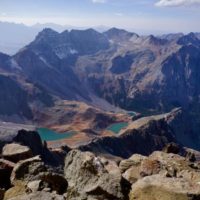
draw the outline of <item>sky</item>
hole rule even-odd
[[[70,25],[78,27],[91,27],[100,26],[124,28],[125,29],[137,32],[161,32],[165,33],[170,32],[182,32],[186,33],[191,32],[200,32],[200,0],[0,0],[0,21],[5,21],[19,23],[23,23],[27,25],[32,25],[36,23],[54,23],[64,25]]]

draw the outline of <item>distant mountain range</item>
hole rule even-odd
[[[23,24],[19,24],[7,22],[0,22],[0,31],[1,29],[0,38],[0,52],[2,52],[11,55],[15,54],[20,49],[32,41],[33,41],[37,34],[45,28],[51,28],[59,32],[61,32],[68,29],[68,30],[75,29],[85,29],[85,27],[78,27],[67,25],[64,26],[52,23],[40,24],[39,23],[32,26],[27,26]],[[101,32],[107,30],[108,28],[104,26],[97,26],[99,27],[95,27],[95,29]]]
[[[54,30],[47,28],[40,32],[31,43],[24,47],[13,56],[9,56],[2,53],[0,55],[0,95],[1,93],[0,107],[1,119],[9,121],[26,121],[26,120],[39,122],[42,118],[42,113],[48,116],[54,115],[49,108],[54,107],[56,102],[64,100],[74,100],[84,102],[90,105],[106,110],[114,110],[118,106],[120,109],[138,111],[144,115],[167,112],[176,107],[182,107],[186,113],[184,120],[192,121],[187,129],[187,133],[198,139],[199,137],[198,133],[200,129],[199,117],[200,105],[200,67],[200,44],[199,33],[181,34],[169,34],[158,37],[151,35],[147,36],[143,36],[123,30],[115,28],[109,29],[108,31],[101,33],[93,29],[64,31],[60,33]],[[63,125],[66,121],[60,119]]]

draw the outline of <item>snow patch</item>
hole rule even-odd
[[[70,54],[78,54],[78,51],[74,49],[70,49]]]
[[[50,68],[53,68],[46,60],[44,57],[40,56],[39,55],[40,60],[47,66]]]
[[[15,69],[22,70],[22,69],[18,64],[15,59],[11,59],[10,63],[11,61],[11,68]]]
[[[79,54],[78,53],[78,51],[76,49],[63,47],[62,48],[60,47],[58,48],[56,48],[55,51],[56,55],[61,59],[62,59],[68,56],[69,55]]]

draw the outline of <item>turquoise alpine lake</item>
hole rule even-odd
[[[126,122],[120,122],[122,123],[117,123],[113,124],[106,129],[110,131],[111,131],[116,134],[117,134],[124,128],[128,126],[128,123]]]
[[[77,134],[76,133],[76,132],[71,131],[73,132],[59,133],[58,133],[54,131],[47,128],[38,128],[37,130],[43,142],[44,141],[54,141],[63,139],[67,139],[72,137]]]

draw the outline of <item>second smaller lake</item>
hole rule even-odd
[[[106,129],[110,131],[111,131],[116,134],[117,134],[124,128],[128,126],[128,123],[126,122],[120,122],[122,123],[117,123],[113,124]]]

